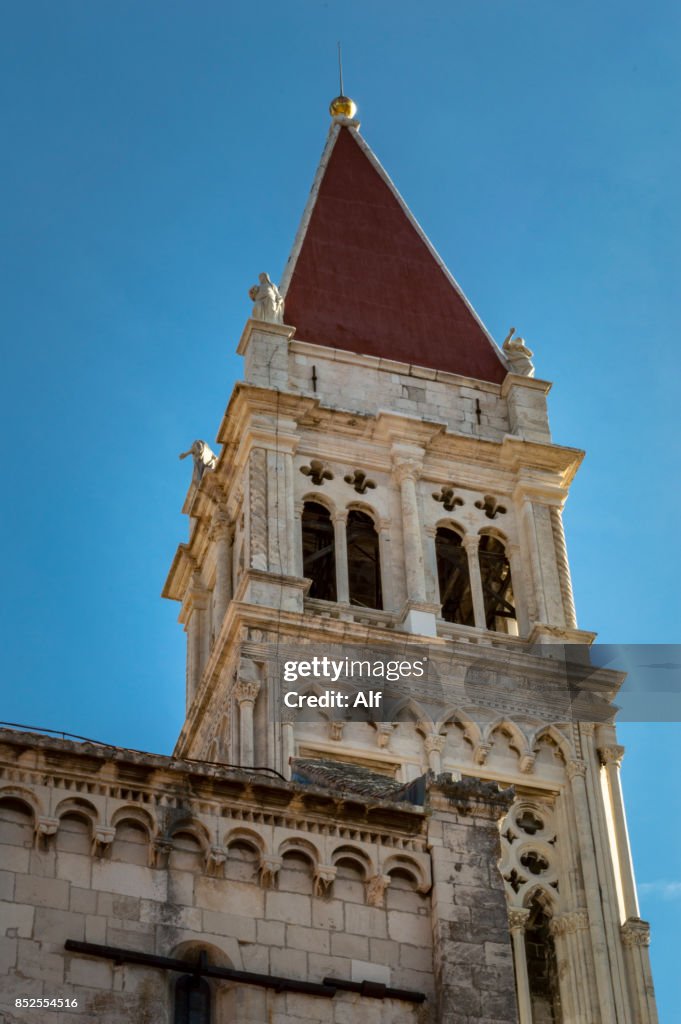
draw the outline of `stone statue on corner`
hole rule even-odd
[[[535,370],[532,361],[533,352],[525,345],[524,339],[518,336],[514,336],[516,328],[512,326],[503,344],[503,350],[507,357],[513,373],[533,377]]]
[[[282,324],[284,316],[284,300],[276,285],[271,280],[268,274],[263,272],[259,276],[259,284],[252,286],[249,291],[249,295],[253,302],[252,318],[261,321]]]
[[[179,455],[180,461],[190,455],[193,457],[193,469],[192,484],[199,484],[206,470],[214,470],[217,463],[217,457],[205,441],[199,439],[194,441],[189,450]]]

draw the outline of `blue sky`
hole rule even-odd
[[[158,598],[175,546],[187,534],[180,508],[190,472],[176,457],[196,436],[212,440],[240,365],[234,352],[249,305],[246,290],[263,268],[279,278],[324,143],[328,102],[336,92],[335,44],[344,40],[346,89],[359,103],[363,132],[498,342],[512,322],[535,351],[538,375],[555,381],[550,404],[555,440],[588,449],[565,516],[580,624],[610,643],[679,643],[679,564],[668,527],[679,519],[678,309],[681,149],[679,142],[681,11],[677,3],[487,0],[474,3],[261,2],[257,7],[223,2],[27,0],[4,8],[0,56],[4,153],[0,173],[5,204],[2,253],[4,538],[2,604],[6,681],[2,717],[152,750],[169,751],[182,721],[184,644],[175,606]],[[644,915],[654,924],[652,953],[662,1020],[681,1021],[676,955],[681,889],[681,808],[676,780],[679,725],[623,726],[625,792]]]

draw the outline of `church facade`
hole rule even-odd
[[[244,379],[235,386],[217,434],[218,454],[202,441],[192,444],[194,475],[184,503],[190,537],[177,548],[162,595],[178,602],[187,638],[186,719],[172,758],[6,730],[0,734],[1,1009],[9,1023],[36,1020],[35,1000],[54,1000],[55,1021],[283,1024],[651,1024],[657,1020],[648,954],[649,928],[639,915],[621,791],[613,702],[623,677],[587,663],[593,635],[577,626],[561,512],[583,453],[552,442],[547,413],[548,382],[535,377],[532,352],[513,332],[497,347],[361,135],[350,100],[334,101],[329,136],[280,286],[261,273],[238,351],[244,356]]]

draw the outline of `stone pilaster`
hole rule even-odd
[[[529,909],[511,909],[508,914],[509,920],[509,926],[513,948],[513,955],[518,1005],[518,1016],[519,1024],[532,1024],[532,1013],[530,989],[525,946],[525,933],[529,916]]]
[[[215,613],[215,633],[218,634],[222,625],[228,604],[232,596],[232,545],[231,526],[228,515],[224,510],[220,509],[213,515],[211,537],[215,544],[215,559],[216,569],[214,609]]]
[[[238,679],[234,689],[234,693],[239,709],[240,766],[245,767],[254,767],[254,726],[253,715],[255,703],[260,690],[260,683],[256,680]]]
[[[635,1024],[657,1024],[658,1021],[648,947],[650,942],[650,928],[647,922],[635,917],[627,920],[621,927],[621,936],[628,970],[627,974],[632,1008],[632,1019]]]

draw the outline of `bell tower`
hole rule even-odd
[[[649,926],[639,918],[619,777],[623,748],[617,744],[612,703],[622,679],[617,673],[585,668],[594,635],[577,625],[561,511],[584,452],[552,442],[547,411],[550,383],[535,376],[532,352],[513,329],[499,348],[421,229],[362,135],[350,100],[332,104],[331,127],[298,233],[278,288],[264,273],[249,292],[254,305],[239,342],[245,378],[235,385],[217,434],[217,456],[201,441],[192,446],[195,471],[183,508],[189,519],[189,539],[177,549],[163,593],[181,604],[180,620],[187,633],[187,716],[175,750],[179,757],[274,769],[286,777],[331,761],[365,767],[407,785],[428,772],[514,786],[515,799],[502,824],[499,867],[506,890],[520,1024],[650,1024],[657,1020],[648,956]],[[309,645],[318,650],[421,652],[430,665],[427,683],[413,682],[389,721],[348,721],[321,714],[300,722],[283,714],[276,654]]]

